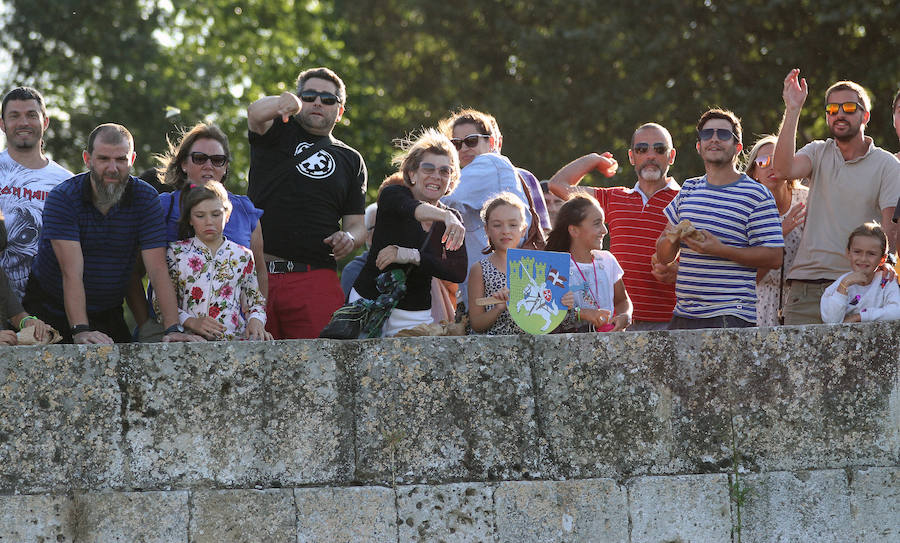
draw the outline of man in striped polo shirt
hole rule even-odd
[[[39,247],[26,288],[23,304],[29,311],[57,329],[68,343],[105,344],[131,341],[131,334],[123,318],[123,301],[136,258],[140,254],[151,282],[155,286],[166,330],[163,341],[203,340],[197,336],[185,334],[179,322],[175,293],[165,261],[166,240],[162,209],[156,191],[148,184],[129,175],[135,156],[132,136],[125,127],[115,124],[102,124],[91,133],[83,159],[89,171],[62,182],[49,193],[43,211],[44,223]]]
[[[698,136],[696,147],[705,165],[706,175],[686,180],[680,192],[664,211],[670,223],[657,241],[657,255],[662,264],[670,263],[681,253],[676,285],[676,303],[669,329],[748,327],[755,325],[756,301],[755,285],[757,268],[777,269],[782,265],[784,246],[780,219],[773,196],[767,188],[736,169],[737,157],[742,148],[740,120],[731,111],[712,109],[704,113],[697,124]],[[686,218],[696,230],[695,235],[677,237],[678,225]]]
[[[610,249],[624,270],[623,281],[634,306],[634,320],[628,330],[647,330],[666,329],[671,319],[675,300],[675,267],[660,266],[656,274],[651,264],[651,258],[656,248],[656,241],[668,222],[663,210],[678,193],[680,188],[673,178],[667,176],[669,167],[674,163],[676,153],[669,130],[656,123],[646,123],[637,128],[633,135],[628,155],[637,175],[637,183],[632,187],[589,188],[576,186],[586,174],[594,170],[607,171],[610,155],[593,153],[580,157],[558,171],[551,180],[550,188],[553,193],[564,199],[579,191],[588,192],[598,200],[604,210],[610,233]]]

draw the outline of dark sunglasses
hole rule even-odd
[[[200,152],[192,152],[190,155],[191,161],[196,165],[204,165],[208,159],[214,167],[222,167],[228,163],[228,158],[224,155],[210,155]]]
[[[451,142],[457,150],[461,150],[464,143],[468,148],[474,148],[479,142],[479,138],[490,138],[490,135],[482,134],[471,134],[461,139],[459,138],[453,138],[450,140]]]
[[[706,128],[698,131],[698,136],[700,140],[705,141],[711,139],[715,135],[718,140],[724,142],[733,139],[737,140],[736,135],[731,130],[722,128],[715,129],[711,128]]]
[[[851,114],[855,113],[859,109],[864,110],[863,106],[856,102],[846,102],[842,103],[827,103],[824,110],[830,115],[836,115],[842,109],[844,113]]]
[[[669,148],[665,143],[657,142],[652,144],[652,149],[659,155],[663,155],[668,152]],[[634,145],[633,150],[635,154],[644,154],[648,152],[651,147],[651,145],[647,143],[638,143]]]
[[[433,175],[436,171],[442,179],[449,179],[453,170],[448,166],[442,166],[438,168],[434,164],[425,162],[420,164],[419,168],[422,173],[426,175]]]
[[[303,102],[311,103],[315,101],[317,97],[320,99],[323,105],[333,105],[341,102],[338,96],[329,92],[321,92],[310,90],[304,90],[298,95]]]
[[[759,156],[753,160],[758,168],[766,168],[771,164],[773,159],[773,155],[769,154],[771,155]]]

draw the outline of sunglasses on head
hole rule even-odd
[[[853,114],[859,109],[864,110],[863,106],[856,102],[846,102],[842,103],[827,103],[824,110],[830,115],[836,115],[842,109],[844,113]]]
[[[192,152],[190,155],[191,161],[196,165],[204,165],[208,159],[214,167],[221,167],[228,163],[228,157],[224,155],[210,155],[200,152]]]
[[[442,179],[449,179],[453,170],[449,166],[445,166],[437,167],[434,164],[425,162],[420,164],[419,168],[422,173],[426,175],[433,175],[436,171]]]
[[[753,160],[758,168],[765,168],[771,165],[773,159],[773,155],[769,154],[770,155],[759,156]]]
[[[659,155],[664,155],[669,149],[668,145],[660,142],[652,143],[652,149]],[[648,152],[651,147],[651,145],[647,143],[638,143],[634,145],[633,150],[635,154],[644,154]]]
[[[728,141],[732,139],[738,140],[737,138],[731,130],[722,128],[705,128],[698,131],[698,135],[699,139],[705,141],[710,139],[715,135],[719,141]]]
[[[323,105],[333,105],[341,102],[338,96],[330,92],[321,92],[310,90],[305,90],[299,93],[300,99],[304,102],[311,103],[315,101],[317,97],[320,99]]]
[[[490,135],[482,134],[471,134],[463,138],[451,138],[451,142],[457,150],[461,150],[464,143],[468,148],[474,148],[479,142],[480,138],[490,138]]]

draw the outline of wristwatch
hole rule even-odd
[[[165,329],[164,335],[168,335],[174,333],[185,333],[185,329],[180,323],[176,323]]]
[[[92,330],[89,324],[79,324],[71,327],[71,334],[73,337],[79,333],[88,332],[92,331]]]

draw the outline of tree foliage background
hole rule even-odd
[[[644,122],[657,121],[671,130],[679,153],[672,173],[680,180],[703,172],[694,148],[694,125],[701,112],[712,105],[730,108],[743,118],[746,145],[759,134],[776,132],[783,109],[781,91],[784,75],[795,65],[809,81],[810,95],[803,113],[798,144],[827,136],[822,107],[825,87],[837,79],[857,80],[871,91],[875,106],[867,132],[889,151],[898,148],[888,108],[900,81],[899,3],[892,0],[839,1],[833,0],[746,0],[742,2],[654,0],[640,3],[573,0],[544,2],[461,0],[446,3],[399,0],[198,0],[190,1],[109,0],[40,2],[8,0],[0,23],[14,64],[3,86],[32,85],[44,92],[53,118],[47,141],[48,154],[74,171],[81,170],[80,153],[92,128],[102,122],[120,122],[131,129],[137,141],[138,170],[154,165],[153,154],[165,152],[166,138],[202,119],[219,123],[229,136],[234,156],[229,186],[240,193],[245,187],[249,156],[246,133],[246,106],[259,97],[292,89],[299,70],[324,64],[336,70],[348,84],[348,109],[335,135],[362,152],[369,166],[371,194],[389,172],[394,140],[424,126],[433,126],[454,107],[469,106],[495,114],[504,133],[504,155],[546,179],[567,162],[589,151],[612,151],[623,167],[613,180],[592,179],[597,184],[631,184],[635,180],[626,155],[632,129]]]

